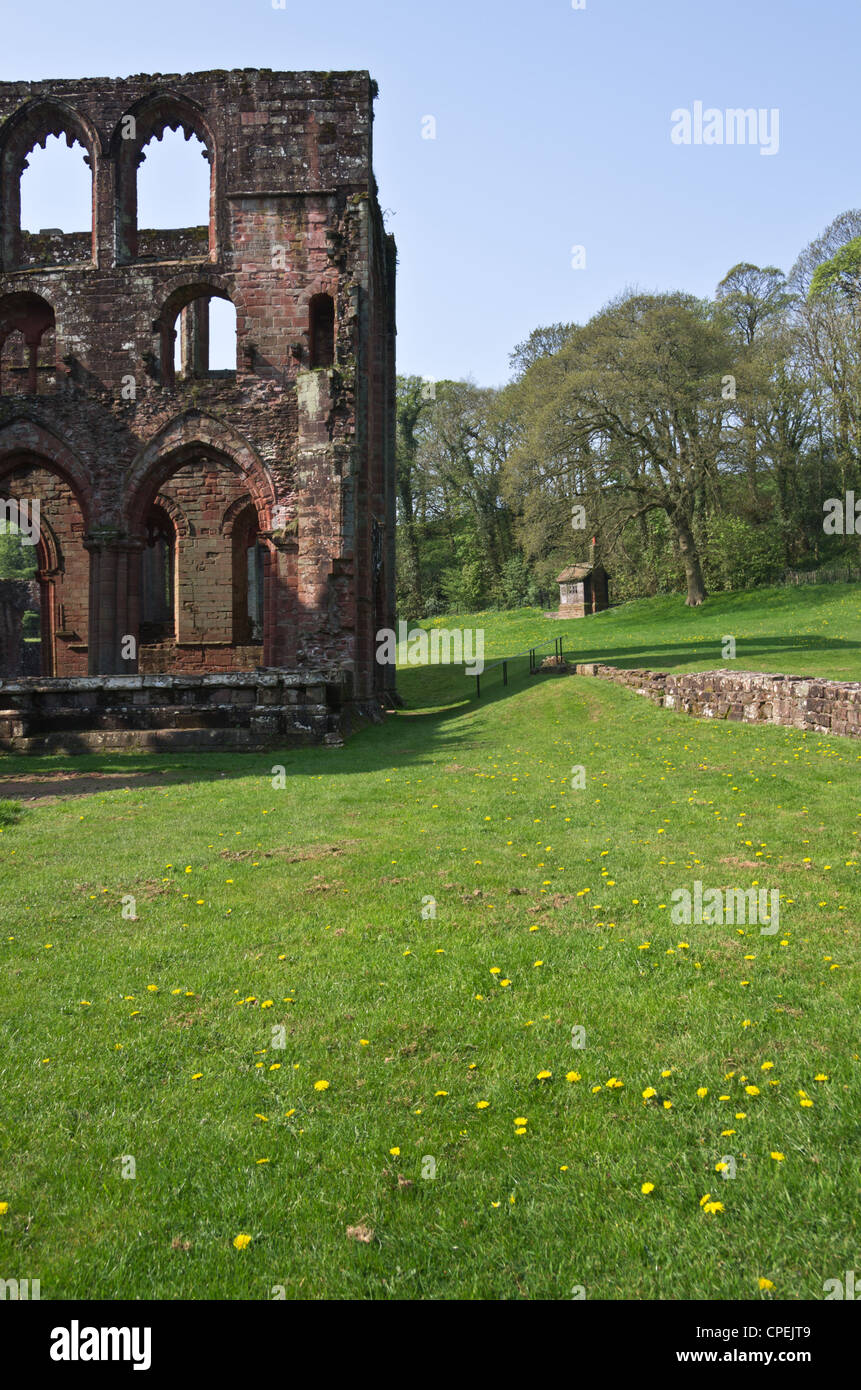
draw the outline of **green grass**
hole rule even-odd
[[[521,677],[504,693],[493,685],[482,702],[462,702],[463,678],[453,671],[408,670],[400,678],[408,707],[384,725],[357,734],[345,747],[264,755],[1,760],[0,771],[124,771],[129,789],[31,805],[17,824],[0,819],[0,1277],[40,1278],[43,1298],[567,1298],[582,1285],[590,1299],[748,1299],[773,1280],[775,1299],[822,1298],[824,1281],[857,1267],[859,746],[851,741],[668,714],[621,688],[576,677]],[[740,664],[816,670],[829,659],[857,675],[858,624],[838,586],[818,607],[816,590],[780,591],[758,615],[747,594],[737,629],[661,601],[569,626],[627,664],[725,665],[706,649],[720,627],[758,643],[763,656]],[[695,881],[782,892],[780,930],[672,925],[670,893]],[[544,639],[534,615],[488,618],[489,658]],[[135,786],[135,772],[160,770],[164,782]],[[588,786],[573,791],[572,766],[584,765]],[[708,1216],[699,1204],[708,1192],[725,1210]],[[287,767],[286,788],[272,787],[272,766]],[[135,1157],[137,1177],[122,1178],[122,1155]],[[714,1166],[726,1156],[737,1177],[724,1180]],[[136,898],[137,921],[123,916],[124,895]],[[369,1244],[347,1237],[348,1227],[374,1232]],[[572,1048],[572,1027],[585,1028],[585,1049]],[[253,1236],[246,1250],[233,1247],[240,1232]]]
[[[679,594],[635,601],[584,619],[562,621],[545,618],[540,610],[528,608],[510,612],[487,611],[424,621],[425,628],[465,626],[484,629],[487,662],[563,637],[565,657],[576,662],[601,661],[615,666],[687,671],[721,668],[819,676],[839,680],[861,680],[861,585],[843,584],[792,586],[714,595],[701,608],[687,608]],[[723,657],[723,638],[736,638],[736,659]],[[441,694],[447,690],[447,672],[434,672]]]

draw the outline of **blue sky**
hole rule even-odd
[[[276,69],[368,68],[380,85],[375,132],[375,161],[381,200],[399,247],[399,370],[434,377],[470,377],[484,385],[501,384],[508,376],[508,353],[536,325],[561,320],[583,321],[627,285],[711,294],[722,275],[740,259],[789,269],[799,250],[840,212],[861,203],[861,120],[857,92],[861,37],[861,7],[848,0],[592,0],[576,11],[571,0],[316,0],[287,0],[283,10],[268,0],[148,0],[140,6],[97,0],[13,6],[2,0],[2,77],[9,80],[267,66]],[[771,157],[754,145],[676,145],[671,139],[671,114],[700,100],[706,107],[780,110],[779,151]],[[51,178],[50,201],[29,204],[34,225],[71,227],[72,197],[61,180]],[[188,176],[166,171],[158,196],[181,214]],[[572,269],[573,246],[585,246],[585,269]],[[436,118],[436,139],[421,138],[425,116]]]

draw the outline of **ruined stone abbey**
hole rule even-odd
[[[370,714],[393,693],[394,670],[375,661],[375,632],[394,625],[394,242],[384,230],[372,166],[373,83],[366,72],[304,73],[243,70],[91,80],[0,84],[0,518],[38,502],[35,578],[0,580],[0,747],[263,745],[280,737],[336,739],[351,712]],[[210,171],[209,224],[168,232],[138,227],[137,183],[147,144],[170,128],[200,139]],[[22,231],[19,186],[30,152],[51,134],[83,145],[92,177],[92,233]],[[236,308],[236,369],[209,370],[209,308],[219,298]],[[21,614],[36,604],[39,640],[24,641]]]

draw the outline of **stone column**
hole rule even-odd
[[[133,674],[138,670],[139,624],[140,616],[141,543],[107,536],[90,536],[84,543],[90,554],[90,598],[89,609],[88,670],[90,675]],[[124,657],[123,651],[128,637],[134,638],[134,656]]]

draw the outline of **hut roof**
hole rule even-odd
[[[594,571],[603,571],[603,566],[599,564],[593,564],[589,562],[584,562],[567,567],[557,576],[556,583],[563,583],[583,579]]]

